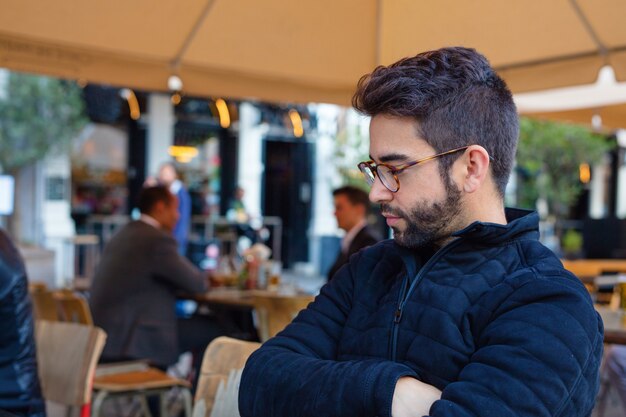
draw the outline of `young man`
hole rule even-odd
[[[504,191],[514,161],[518,132],[518,120],[511,93],[483,56],[473,50],[456,47],[423,53],[386,67],[381,66],[361,79],[352,102],[358,110],[372,117],[370,128],[370,160],[359,165],[372,187],[369,199],[380,204],[395,237],[359,252],[321,291],[320,296],[285,329],[251,356],[242,375],[239,403],[242,416],[410,416],[589,417],[598,387],[598,371],[603,345],[602,323],[585,288],[576,277],[564,269],[556,256],[538,242],[538,214],[503,208]]]
[[[369,208],[369,201],[367,193],[361,189],[353,186],[343,186],[333,191],[335,211],[334,213],[337,220],[338,227],[347,232],[342,240],[340,251],[334,263],[329,270],[328,275],[329,280],[336,274],[340,267],[347,263],[351,255],[366,247],[374,244],[380,240],[379,236],[367,222],[367,215]]]

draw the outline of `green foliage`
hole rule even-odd
[[[582,250],[583,244],[583,237],[582,233],[573,229],[568,229],[563,236],[561,240],[561,247],[564,253],[569,254],[574,254]]]
[[[369,160],[369,136],[363,133],[361,124],[349,123],[344,119],[339,124],[340,128],[335,139],[335,151],[333,161],[341,178],[341,185],[352,185],[363,189],[369,192],[369,188],[363,176],[357,167],[358,163],[362,161]]]
[[[593,133],[583,127],[560,123],[521,118],[520,123],[520,138],[517,154],[518,186],[518,203],[521,207],[534,208],[538,198],[542,197],[547,201],[550,213],[558,217],[566,216],[570,208],[583,190],[583,185],[579,178],[579,167],[582,162],[592,165],[601,161],[603,157],[615,144],[611,142],[601,135]]]
[[[72,82],[50,78],[10,72],[6,80],[5,91],[0,96],[0,170],[13,171],[30,164],[42,158],[53,148],[67,145],[72,138],[82,129],[87,122],[85,115],[81,89]]]

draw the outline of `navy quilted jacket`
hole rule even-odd
[[[538,218],[536,214],[515,210],[507,210],[508,225],[476,223],[457,233],[458,238],[437,252],[425,263],[418,254],[403,248],[391,241],[382,242],[356,254],[321,291],[320,295],[280,334],[266,343],[249,358],[243,373],[239,397],[241,416],[390,416],[393,391],[398,377],[411,376],[442,390],[442,397],[431,406],[430,415],[438,417],[544,417],[583,417],[591,414],[599,383],[598,372],[603,346],[603,326],[586,290],[576,277],[565,270],[554,254],[538,242]]]
[[[21,256],[4,231],[0,228],[0,417],[6,411],[18,416],[41,417],[45,416],[45,406],[41,393],[37,370],[36,351],[34,336],[34,326],[30,300],[28,294],[28,285],[26,273]]]

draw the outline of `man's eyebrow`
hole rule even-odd
[[[403,162],[407,160],[408,160],[408,156],[403,154],[391,153],[389,154],[385,154],[380,157],[378,162],[385,163],[387,163],[391,161],[399,162]],[[374,161],[375,160],[370,154],[369,156],[372,161]]]

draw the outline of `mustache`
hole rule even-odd
[[[381,211],[382,213],[391,215],[397,217],[405,217],[403,212],[397,209],[392,208],[392,207],[387,204],[383,203],[380,204]]]

